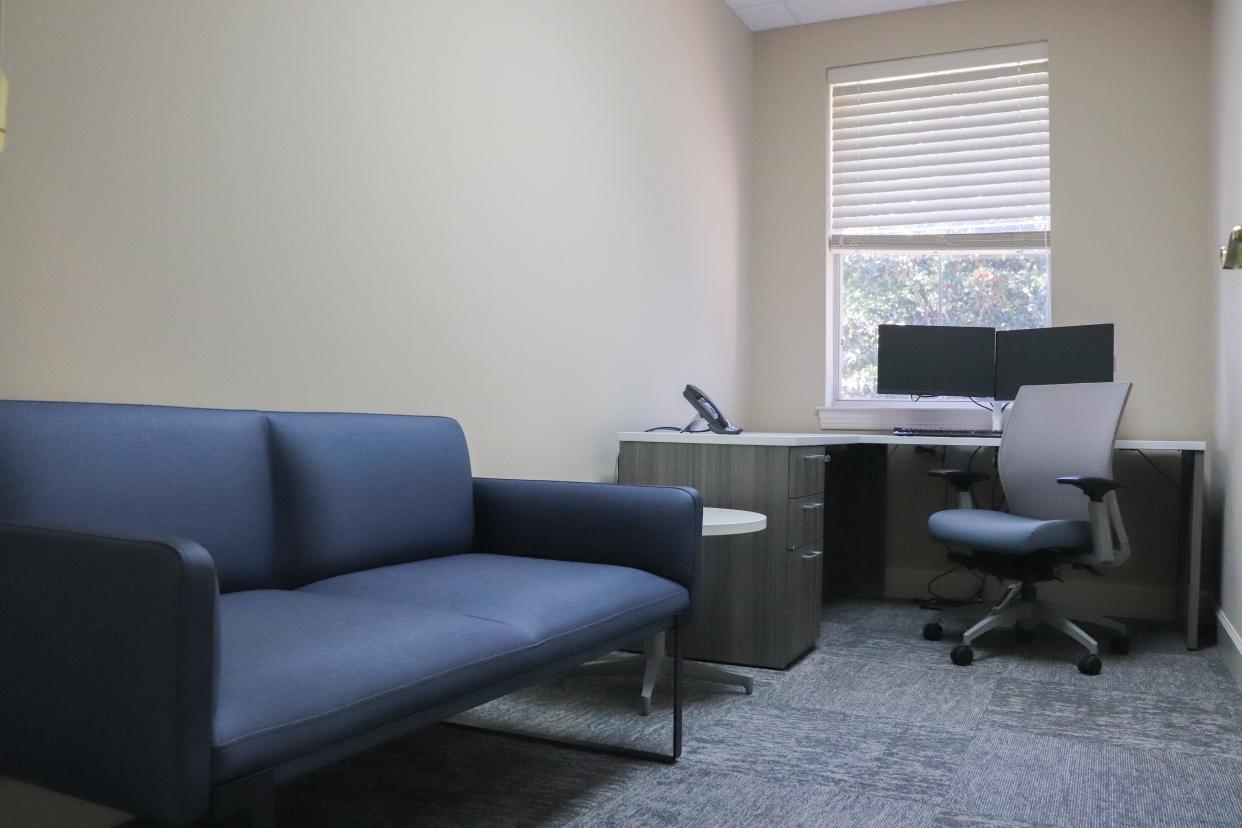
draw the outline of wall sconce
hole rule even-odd
[[[1221,261],[1223,269],[1237,269],[1242,268],[1242,226],[1234,226],[1229,233],[1226,246],[1220,248]]]

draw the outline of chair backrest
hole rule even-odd
[[[1131,387],[1130,383],[1112,382],[1033,386],[1023,386],[1017,395],[1003,435],[999,456],[999,474],[1011,512],[1017,515],[1044,520],[1087,520],[1089,500],[1078,488],[1056,483],[1057,477],[1069,475],[1112,477],[1112,455],[1118,427]]]

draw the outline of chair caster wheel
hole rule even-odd
[[[1093,676],[1100,674],[1102,667],[1102,662],[1098,655],[1088,653],[1079,660],[1077,665],[1080,672],[1086,675]]]
[[[963,644],[955,646],[951,651],[950,655],[952,663],[958,666],[967,666],[971,664],[973,660],[973,651],[971,647]]]
[[[923,626],[922,634],[924,639],[930,641],[937,641],[941,639],[943,635],[943,626],[938,622],[929,622]]]
[[[1113,653],[1121,655],[1127,655],[1130,651],[1130,639],[1126,634],[1112,636],[1110,639],[1110,648]]]

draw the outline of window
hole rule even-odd
[[[1045,44],[1028,44],[835,69],[829,71],[829,295],[832,300],[829,351],[831,397],[837,401],[876,400],[877,327],[883,323],[977,325],[1009,329],[1050,325],[1049,296],[1050,203],[1049,172],[1049,75]]]

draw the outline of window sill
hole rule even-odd
[[[849,403],[838,405],[817,407],[816,411],[822,430],[887,430],[900,426],[911,426],[941,428],[987,429],[991,427],[991,414],[971,404],[955,405],[869,405],[865,403]]]

